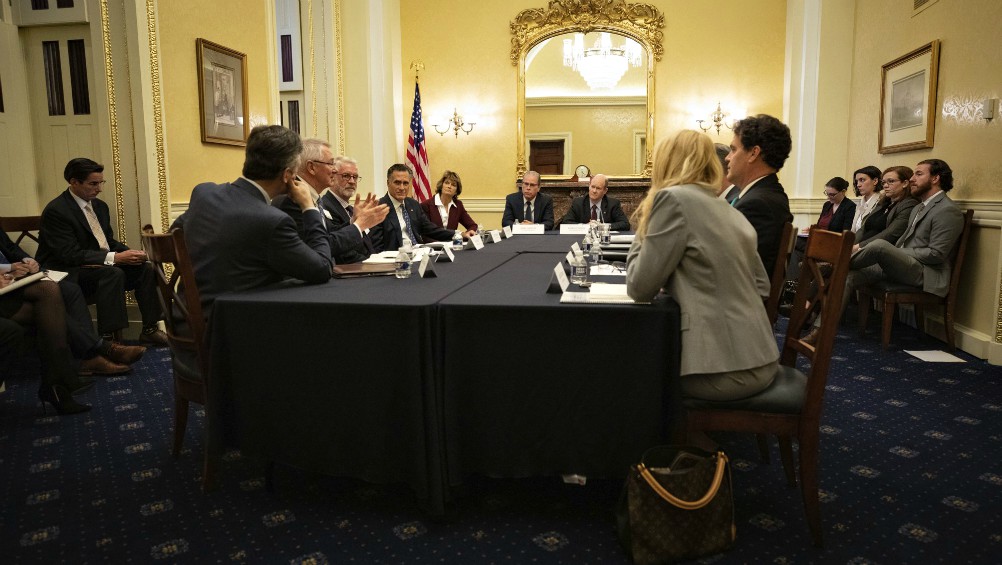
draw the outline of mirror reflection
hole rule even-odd
[[[646,159],[647,77],[648,55],[640,44],[625,36],[606,32],[568,33],[544,40],[531,48],[525,58],[525,129],[529,168],[545,175],[572,176],[577,165],[587,165],[592,172],[621,175],[642,174]]]

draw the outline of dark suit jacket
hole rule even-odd
[[[83,212],[68,189],[48,204],[42,213],[39,245],[36,258],[45,268],[66,271],[74,275],[81,265],[102,265],[108,253],[100,249]],[[91,203],[112,252],[121,252],[130,249],[125,245],[114,239],[108,205],[99,199],[93,199]]]
[[[611,229],[615,231],[630,231],[630,223],[622,209],[619,200],[605,195],[599,207],[605,222],[611,224]],[[590,199],[586,196],[580,196],[573,200],[568,211],[562,219],[560,223],[574,224],[590,222],[591,210]]]
[[[552,197],[546,194],[539,192],[537,195],[533,204],[533,218],[530,220],[536,223],[543,223],[545,230],[552,230],[554,226],[554,217],[552,201]],[[502,221],[502,227],[511,225],[517,223],[521,223],[524,219],[524,203],[521,191],[508,195],[506,198],[505,208]]]
[[[399,223],[393,199],[387,194],[378,201],[388,205],[390,209],[384,221],[370,229],[370,236],[377,251],[396,250],[402,245],[402,229]],[[438,226],[431,222],[422,210],[420,205],[414,198],[405,198],[403,205],[405,210],[410,216],[412,229],[418,238],[425,238],[437,241],[450,241],[454,232]],[[414,244],[421,243],[415,240]]]
[[[332,266],[329,243],[319,213],[303,214],[304,234],[301,239],[293,220],[286,214],[268,204],[260,191],[245,179],[241,178],[230,184],[203,183],[194,188],[187,211],[174,222],[172,228],[182,228],[191,258],[203,305],[208,313],[215,298],[226,292],[252,289],[277,282],[286,277],[292,277],[311,283],[325,282],[331,278]]]
[[[784,224],[792,220],[788,199],[776,174],[770,174],[760,180],[738,199],[734,207],[744,215],[755,229],[758,238],[757,249],[767,273],[772,273]]]
[[[828,231],[839,232],[846,230],[852,230],[851,226],[855,214],[856,204],[848,198],[844,198],[838,209],[835,212],[828,226]],[[826,201],[823,206],[821,216],[825,215],[833,205],[830,201]]]
[[[336,262],[343,264],[356,263],[366,260],[374,251],[374,247],[370,236],[361,234],[358,228],[351,224],[351,219],[346,210],[332,193],[328,192],[321,197],[320,204],[325,215],[330,237],[331,251]]]
[[[0,250],[9,262],[19,262],[30,256],[26,253],[10,239],[6,232],[0,231]],[[0,263],[4,263],[1,259]]]
[[[919,202],[911,197],[906,197],[896,203],[890,203],[889,199],[884,198],[888,203],[886,207],[871,212],[864,221],[863,225],[856,235],[858,245],[862,248],[871,242],[878,239],[885,240],[893,244],[903,235],[908,226],[912,210]]]
[[[435,204],[434,196],[421,203],[421,208],[433,224],[453,231],[457,230],[461,223],[466,230],[476,230],[479,226],[470,216],[467,212],[463,203],[457,198],[453,198],[453,203],[456,205],[449,208],[448,221],[443,223],[438,207]]]

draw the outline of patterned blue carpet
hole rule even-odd
[[[73,417],[43,416],[35,399],[37,362],[22,358],[0,399],[0,563],[103,562],[268,563],[626,563],[616,540],[612,513],[622,482],[590,480],[586,486],[564,485],[557,477],[517,480],[472,479],[453,520],[438,523],[421,514],[407,488],[323,477],[279,466],[274,494],[264,491],[263,466],[232,451],[224,459],[220,490],[204,496],[199,487],[203,416],[199,409],[190,419],[185,453],[176,461],[169,454],[172,395],[168,353],[165,349],[150,351],[131,376],[103,380],[81,398],[95,407],[91,413]],[[750,436],[716,436],[732,459],[738,527],[738,542],[731,552],[702,560],[706,563],[999,563],[1002,550],[1002,433],[1000,429],[1002,370],[966,356],[963,364],[923,364],[901,349],[936,349],[943,345],[899,324],[891,352],[882,352],[872,335],[864,340],[845,328],[838,338],[823,419],[821,490],[826,549],[811,548],[798,490],[787,488],[775,448],[772,465],[760,465],[754,441]]]

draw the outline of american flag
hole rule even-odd
[[[429,178],[429,167],[425,141],[425,133],[422,123],[422,114],[419,87],[415,83],[415,93],[407,150],[407,161],[414,173],[414,185],[415,197],[420,203],[431,197],[431,192]]]

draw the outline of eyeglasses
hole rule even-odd
[[[833,192],[823,191],[823,194],[827,197],[831,198],[836,196],[840,193],[836,192]]]
[[[326,165],[330,167],[334,167],[334,161],[329,162],[314,160],[308,160],[311,162],[318,163]]]
[[[345,173],[341,173],[340,176],[346,181],[352,181],[350,180],[358,181],[362,179],[362,177],[356,174]]]

